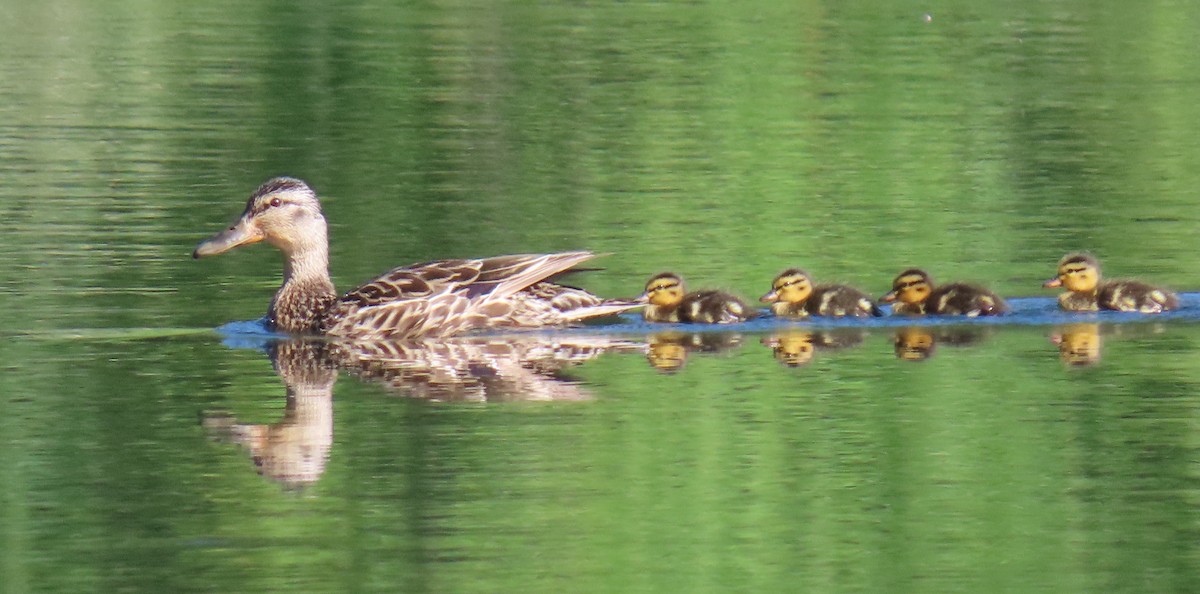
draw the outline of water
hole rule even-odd
[[[1185,294],[1185,311],[1162,317],[1060,314],[1041,285],[1066,251],[1090,249],[1113,276],[1134,276],[1185,291],[1200,290],[1200,258],[1192,248],[1200,151],[1195,5],[1169,0],[1104,8],[1083,2],[688,5],[373,5],[301,2],[283,8],[231,2],[110,5],[0,2],[0,444],[0,591],[909,591],[1190,592],[1199,578],[1197,516],[1199,294]],[[643,326],[635,320],[565,332],[373,348],[271,338],[256,324],[278,282],[279,255],[261,245],[197,263],[188,257],[197,242],[230,222],[256,184],[281,173],[306,178],[321,195],[331,227],[333,280],[345,290],[395,265],[436,258],[579,249],[610,253],[577,282],[602,295],[634,296],[652,273],[674,269],[697,287],[720,287],[754,298],[787,266],[882,294],[897,271],[919,264],[940,279],[981,281],[1014,300],[1018,315],[999,321],[756,322],[730,330]]]

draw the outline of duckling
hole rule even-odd
[[[643,311],[643,318],[649,322],[722,324],[740,322],[756,317],[756,312],[736,296],[718,290],[703,290],[686,293],[682,278],[675,273],[665,272],[654,276],[647,282],[645,292],[641,299],[648,302]]]
[[[1168,290],[1132,280],[1101,281],[1100,267],[1097,259],[1086,253],[1072,253],[1063,257],[1058,266],[1058,276],[1043,283],[1045,288],[1066,287],[1069,291],[1058,296],[1058,301],[1061,309],[1068,311],[1096,311],[1100,309],[1130,312],[1156,313],[1179,308],[1178,296]]]
[[[906,315],[964,315],[970,317],[989,315],[998,315],[1006,313],[1010,310],[1004,300],[986,288],[978,285],[963,283],[953,283],[937,286],[925,271],[913,268],[902,272],[893,280],[893,289],[882,297],[880,301],[889,302],[899,301],[893,308],[893,314]]]
[[[794,268],[783,271],[772,282],[772,290],[760,298],[761,302],[770,303],[772,312],[777,316],[786,317],[830,316],[835,317],[850,316],[854,317],[883,316],[882,312],[867,294],[847,285],[832,284],[814,286],[809,275],[803,269]]]

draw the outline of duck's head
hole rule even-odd
[[[243,213],[231,226],[200,243],[192,254],[194,258],[220,254],[243,245],[266,241],[290,256],[298,252],[311,248],[327,249],[326,223],[316,194],[303,180],[287,177],[276,177],[261,185],[251,196]]]
[[[916,305],[923,303],[929,296],[933,289],[933,282],[930,276],[925,271],[913,268],[901,272],[894,280],[892,284],[892,290],[881,297],[881,301],[890,303],[896,301],[907,304]]]
[[[1098,260],[1089,254],[1081,253],[1075,253],[1066,255],[1059,263],[1056,277],[1044,282],[1043,287],[1048,288],[1066,287],[1069,291],[1080,293],[1089,293],[1095,290],[1100,280],[1100,270]]]
[[[810,277],[804,270],[793,268],[780,273],[773,281],[771,291],[761,297],[760,301],[766,303],[774,303],[778,302],[789,303],[803,303],[812,293],[813,289]]]
[[[685,290],[682,278],[675,273],[665,272],[654,276],[647,282],[642,299],[655,306],[670,307],[678,305],[682,300],[685,294]]]

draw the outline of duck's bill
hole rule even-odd
[[[885,303],[890,303],[895,301],[897,297],[896,291],[891,291],[880,297],[879,301]]]
[[[772,291],[759,298],[759,301],[763,303],[773,303],[779,300],[777,291]]]
[[[1049,280],[1043,283],[1043,288],[1057,288],[1062,286],[1061,278],[1057,277]]]
[[[213,236],[199,244],[193,252],[193,258],[198,258],[220,254],[240,246],[255,243],[263,240],[264,236],[254,228],[240,220],[229,228]]]

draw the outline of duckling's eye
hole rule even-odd
[[[281,205],[281,200],[277,197],[275,197],[271,199],[270,203],[269,203],[271,207],[277,207]]]

